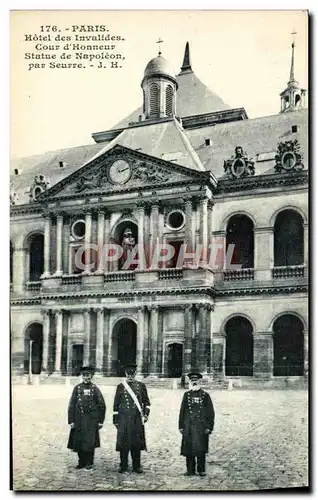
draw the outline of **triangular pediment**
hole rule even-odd
[[[125,192],[185,183],[185,184],[199,182],[208,177],[209,172],[200,172],[131,149],[117,145],[111,149],[95,157],[70,175],[43,193],[39,199],[58,197],[80,196],[84,194],[99,194]]]

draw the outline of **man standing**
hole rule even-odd
[[[209,394],[200,387],[199,380],[203,378],[199,372],[193,371],[187,375],[192,384],[191,389],[184,394],[179,415],[179,429],[182,435],[181,455],[186,456],[186,461],[187,471],[184,475],[195,475],[196,463],[197,460],[197,471],[200,476],[206,476],[205,470],[206,454],[208,451],[208,446],[209,436],[213,430],[214,426],[214,421],[215,415],[213,405]]]
[[[117,429],[116,451],[120,451],[120,465],[119,472],[123,473],[128,470],[128,456],[130,450],[132,461],[133,471],[137,473],[142,473],[141,462],[141,450],[146,450],[146,446],[144,424],[147,422],[150,411],[150,403],[145,384],[135,380],[136,368],[136,364],[131,364],[124,367],[126,376],[126,380],[118,385],[114,400],[113,413],[113,422]]]
[[[95,448],[100,446],[99,430],[102,426],[105,418],[106,408],[105,402],[101,392],[96,385],[91,382],[94,374],[94,369],[90,367],[81,367],[82,381],[83,382],[74,387],[72,395],[70,399],[68,410],[68,422],[71,428],[67,447],[73,451],[78,453],[79,461],[76,468],[90,470],[93,466]]]

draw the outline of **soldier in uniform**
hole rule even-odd
[[[187,471],[184,475],[195,475],[196,466],[197,464],[197,471],[200,476],[206,476],[205,468],[206,456],[208,449],[209,436],[212,432],[214,427],[214,417],[215,417],[213,405],[209,394],[200,387],[199,380],[203,377],[199,372],[193,371],[187,375],[192,385],[191,389],[184,394],[179,415],[179,429],[182,435],[181,454],[186,457],[186,461]]]
[[[131,454],[133,471],[137,473],[142,473],[141,462],[141,450],[146,450],[146,445],[144,423],[147,422],[150,411],[150,403],[145,384],[135,380],[136,365],[131,364],[124,367],[126,376],[126,380],[118,385],[114,400],[113,413],[113,422],[117,429],[116,451],[120,451],[120,463],[119,472],[123,473],[128,470],[128,459],[129,451]]]
[[[96,385],[91,382],[94,374],[94,369],[91,367],[82,367],[81,371],[82,377],[82,382],[74,387],[72,395],[69,402],[68,411],[68,422],[71,428],[67,447],[73,451],[78,453],[79,462],[76,468],[89,470],[93,467],[95,447],[100,447],[99,429],[102,427],[105,418],[106,408],[105,402],[101,392]]]

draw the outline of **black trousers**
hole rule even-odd
[[[139,449],[138,450],[134,449],[129,450],[124,450],[120,451],[120,465],[122,469],[127,469],[128,467],[128,459],[129,451],[130,451],[131,455],[132,461],[133,470],[139,469],[141,466],[141,453]]]
[[[88,452],[86,452],[80,451],[82,452],[78,452],[79,461],[79,465],[82,466],[93,465],[95,449],[92,450]]]
[[[186,459],[187,472],[190,474],[195,474],[196,464],[197,466],[197,471],[198,473],[203,472],[205,472],[206,460],[206,456],[207,455],[203,454],[199,456],[187,456]]]

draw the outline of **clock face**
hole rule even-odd
[[[116,160],[111,166],[109,170],[109,177],[112,182],[118,184],[122,184],[126,183],[129,179],[131,175],[131,168],[129,164],[125,161],[123,160]]]

